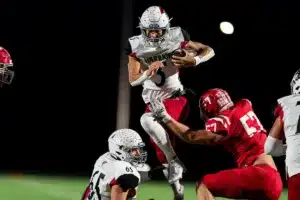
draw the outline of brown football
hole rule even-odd
[[[173,54],[174,56],[183,57],[187,54],[181,49],[177,49],[179,50],[175,50]]]

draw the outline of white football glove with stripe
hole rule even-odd
[[[171,116],[167,113],[166,109],[162,101],[158,99],[154,99],[150,101],[150,109],[154,115],[155,118],[160,121],[164,123],[166,123],[170,121],[171,120]]]

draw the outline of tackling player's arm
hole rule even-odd
[[[130,44],[128,41],[128,45],[125,49],[125,54],[129,55],[128,56],[128,65],[129,81],[131,85],[131,86],[135,86],[142,85],[144,81],[151,77],[158,69],[159,68],[163,66],[163,64],[162,63],[158,61],[153,63],[150,65],[148,70],[142,71],[141,66],[141,64],[139,60],[132,51],[131,48]]]
[[[278,105],[275,110],[274,114],[275,114],[276,119],[270,131],[269,135],[266,140],[264,148],[265,148],[265,153],[274,156],[280,156],[285,155],[287,145],[283,144],[283,133],[284,135],[283,128],[283,113],[282,109],[280,105]]]
[[[206,130],[193,130],[187,126],[175,120],[168,114],[164,105],[161,100],[153,99],[150,102],[150,108],[155,117],[158,121],[163,124],[176,135],[183,140],[189,143],[200,144],[215,144],[219,142],[224,137],[223,134],[218,134],[219,132],[225,130],[226,132],[226,129],[217,129],[217,126],[213,126],[212,132],[211,133],[211,129],[207,128],[213,125],[217,125],[217,123],[209,124],[206,125]]]
[[[222,135],[206,130],[193,130],[187,126],[171,118],[169,121],[165,122],[165,125],[175,134],[183,140],[189,143],[198,144],[208,144],[206,145],[214,144],[218,143],[223,137]]]

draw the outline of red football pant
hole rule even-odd
[[[288,178],[288,200],[300,200],[300,174],[297,174],[293,176]]]
[[[175,120],[178,121],[183,121],[186,119],[189,112],[189,105],[186,98],[183,96],[181,96],[177,98],[172,98],[164,100],[163,102],[169,115]],[[151,143],[153,146],[156,152],[156,155],[158,159],[162,164],[166,164],[167,162],[167,160],[164,154],[152,139],[151,137],[150,139]],[[175,145],[175,141],[176,137],[174,134],[170,133],[169,136],[170,139],[174,148]],[[149,105],[147,105],[145,113],[148,113],[152,111],[149,109]]]
[[[202,182],[215,197],[235,198],[236,199],[243,198],[241,199],[262,200],[279,200],[283,187],[281,178],[279,172],[267,165],[256,165],[254,166],[250,166],[246,168],[240,168],[221,171],[215,174],[211,174],[203,176]]]

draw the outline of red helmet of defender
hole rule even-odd
[[[209,118],[214,117],[221,112],[229,108],[234,105],[230,97],[226,91],[218,88],[214,88],[216,89],[211,89],[207,91],[201,96],[199,101],[200,113],[201,118],[205,121]]]
[[[2,47],[0,47],[0,81],[1,83],[10,84],[12,82],[14,75],[14,71],[13,71],[9,68],[12,68],[13,64],[11,57],[7,50]]]

